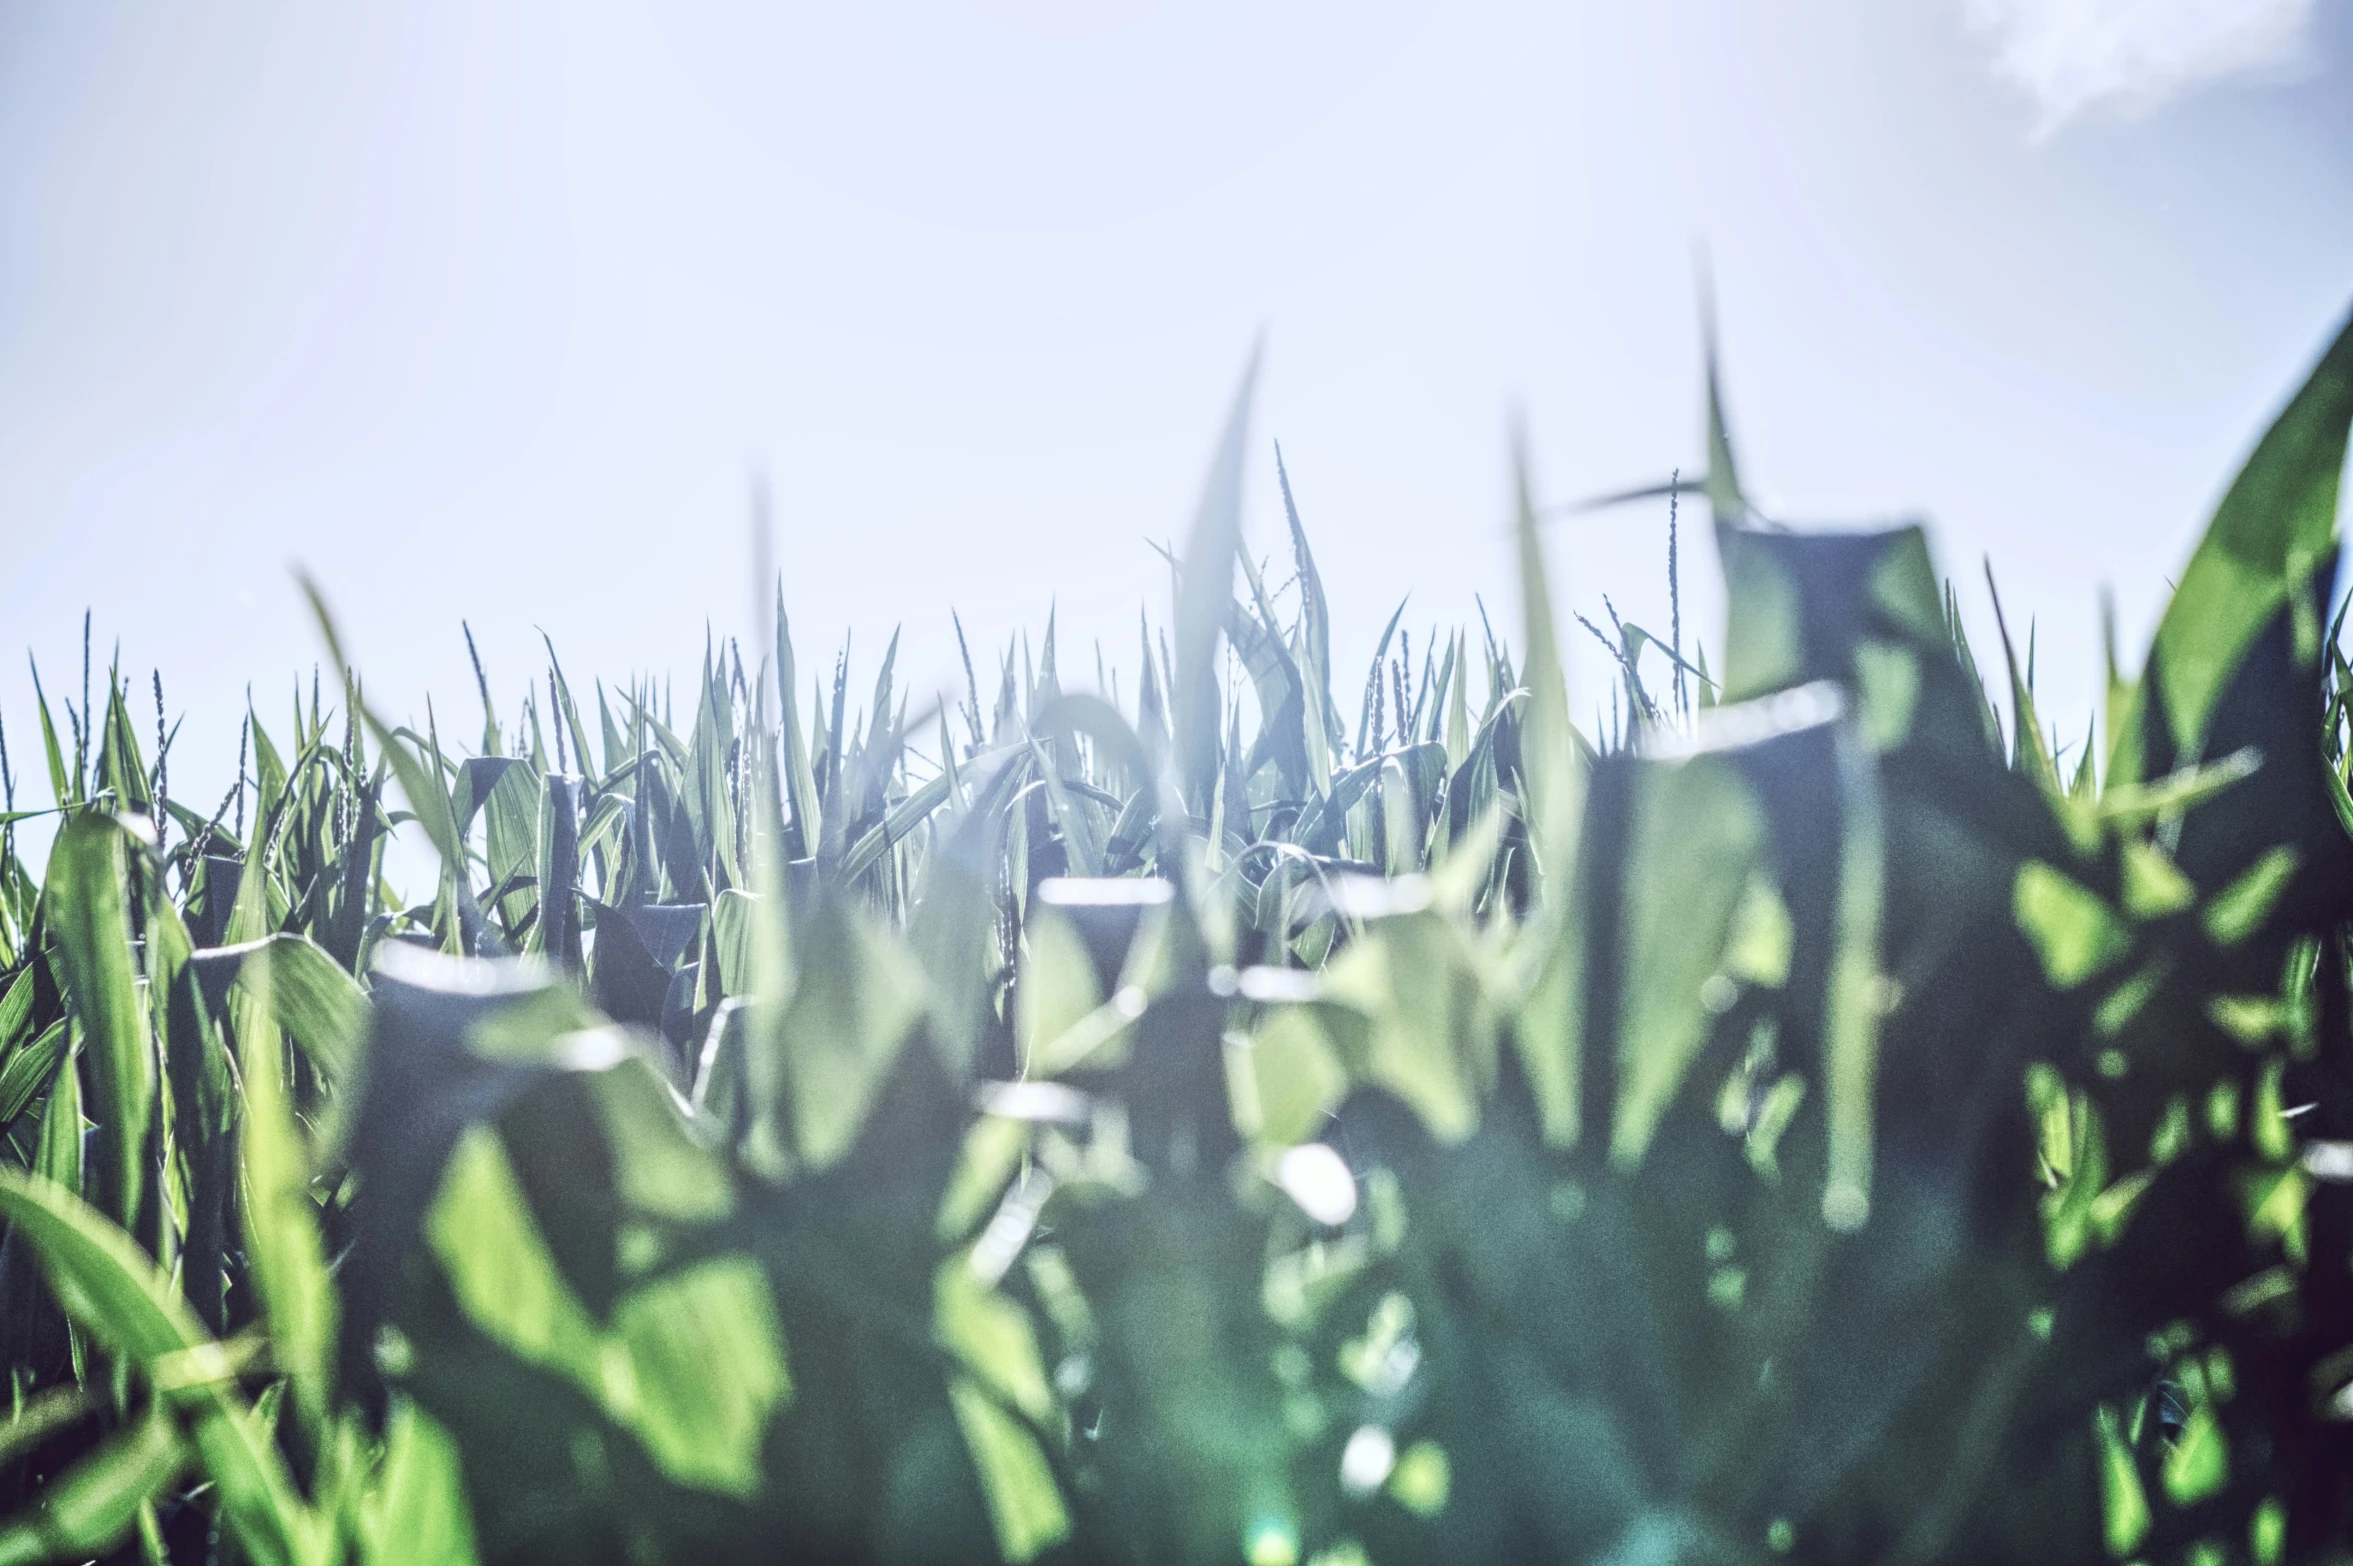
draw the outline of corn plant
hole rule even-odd
[[[2257,444],[2182,577],[2137,679],[2120,673],[2071,767],[2008,632],[1992,697],[1920,531],[1790,532],[1755,513],[1712,386],[1704,494],[1728,579],[1720,659],[1607,615],[1614,719],[1578,732],[1526,479],[1517,513],[1524,644],[1388,625],[1360,691],[1335,689],[1328,602],[1280,459],[1286,569],[1242,547],[1248,384],[1221,438],[1163,628],[1144,627],[1138,661],[1076,690],[1051,623],[941,709],[911,702],[886,652],[871,687],[799,667],[780,596],[771,644],[714,643],[690,686],[572,687],[554,655],[504,721],[478,662],[479,739],[378,714],[321,607],[332,666],[275,736],[255,712],[235,787],[205,806],[171,798],[160,683],[152,761],[123,676],[37,713],[52,806],[6,812],[0,842],[0,1561],[494,1562],[747,1560],[1248,1562],[2335,1561],[2353,1551],[2353,682],[2329,608],[2353,379],[2350,326]],[[385,841],[405,828],[432,846],[439,874],[421,901],[387,884]],[[37,873],[13,834],[53,817]]]

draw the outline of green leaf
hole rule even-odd
[[[1300,592],[1299,635],[1300,656],[1296,660],[1303,683],[1302,732],[1312,786],[1320,792],[1333,769],[1332,747],[1338,742],[1340,728],[1331,693],[1330,613],[1323,585],[1306,537],[1278,442],[1276,451],[1278,481],[1293,548]],[[1147,653],[1145,672],[1148,679],[1152,667]]]
[[[0,995],[0,1061],[7,1060],[7,1052],[21,1043],[30,1029],[35,992],[32,969],[27,967],[8,984],[5,993]],[[0,1113],[0,1122],[12,1117]]]
[[[1481,1094],[1494,1073],[1495,1017],[1481,978],[1456,932],[1433,913],[1416,913],[1380,919],[1331,963],[1325,974],[1326,996],[1364,1014],[1372,1026],[1355,1068],[1363,1077],[1395,1093],[1419,1114],[1432,1136],[1445,1143],[1460,1143],[1478,1127]]]
[[[2071,989],[2119,961],[2131,949],[2131,932],[2096,894],[2041,860],[2027,860],[2020,865],[2014,885],[2013,910],[2017,925],[2033,945],[2050,982],[2059,989]]]
[[[982,1483],[1000,1553],[1005,1561],[1018,1566],[1067,1539],[1071,1531],[1070,1517],[1051,1470],[1033,1435],[970,1377],[958,1377],[949,1384],[950,1402]]]
[[[1708,464],[1703,486],[1715,520],[1721,525],[1745,520],[1751,510],[1741,485],[1722,394],[1719,351],[1712,285],[1703,280],[1701,302],[1706,399],[1705,436]]]
[[[101,1347],[153,1373],[162,1362],[186,1351],[218,1352],[167,1279],[125,1233],[53,1181],[0,1170],[0,1215],[37,1251],[57,1302]],[[315,1521],[302,1504],[264,1429],[220,1379],[205,1379],[191,1387],[190,1436],[205,1473],[216,1488],[220,1515],[247,1554],[263,1566],[306,1566],[319,1559],[320,1543]]]
[[[906,943],[926,973],[931,1004],[929,1035],[952,1079],[968,1078],[982,1040],[998,1024],[993,992],[1002,949],[993,883],[1004,847],[1003,807],[1026,774],[1027,754],[1002,750],[988,759],[976,759],[966,771],[969,793],[934,832],[919,895],[906,923]]]
[[[1329,1111],[1342,1099],[1349,1080],[1326,1032],[1309,1006],[1283,1005],[1272,1008],[1252,1034],[1247,1056],[1259,1115],[1256,1138],[1269,1146],[1291,1146],[1315,1139]]]
[[[456,1142],[426,1221],[426,1237],[466,1315],[483,1333],[519,1358],[571,1376],[593,1395],[603,1394],[598,1329],[559,1272],[494,1128],[476,1125],[467,1129]]]
[[[1031,1320],[1022,1306],[982,1281],[973,1268],[969,1254],[960,1251],[941,1264],[934,1278],[934,1331],[942,1345],[960,1360],[972,1376],[996,1396],[1035,1422],[1051,1419],[1056,1403],[1044,1370]]]
[[[748,1499],[760,1486],[762,1445],[768,1423],[792,1396],[782,1331],[765,1278],[751,1257],[725,1255],[670,1274],[624,1297],[616,1309],[605,1355],[626,1362],[628,1395],[608,1404],[617,1419],[634,1432],[666,1475],[685,1486]]]
[[[190,1454],[170,1414],[158,1403],[137,1421],[47,1485],[30,1510],[0,1526],[0,1566],[105,1554],[132,1532],[140,1507],[159,1495],[184,1469]]]
[[[277,1357],[292,1379],[295,1405],[314,1434],[325,1429],[332,1391],[329,1377],[336,1334],[337,1304],[309,1191],[309,1156],[294,1123],[284,1075],[284,1048],[272,1005],[276,954],[265,947],[246,957],[235,1023],[243,1101],[238,1141],[246,1245]]]
[[[274,821],[287,784],[287,770],[275,746],[256,715],[251,720],[257,804],[255,814],[257,837],[265,824]]]
[[[105,788],[118,808],[147,811],[151,806],[145,766],[136,735],[123,700],[124,688],[110,672],[107,711],[102,723],[98,771],[105,781]]]
[[[97,1189],[100,1206],[127,1228],[138,1222],[148,1170],[147,1143],[159,1075],[140,992],[124,895],[126,829],[112,817],[85,814],[64,824],[53,848],[44,890],[71,1010],[81,1024],[97,1099],[90,1107],[99,1123]]]
[[[1888,837],[1879,775],[1858,748],[1836,750],[1843,819],[1823,1033],[1828,1147],[1822,1214],[1832,1228],[1859,1229],[1869,1214],[1879,1085],[1880,1027],[1894,983],[1881,970]]]
[[[2195,887],[2158,844],[2135,837],[2124,840],[2120,853],[2122,895],[2125,908],[2136,920],[2149,921],[2179,912],[2195,903]]]
[[[1243,466],[1259,357],[1255,348],[1230,408],[1184,553],[1176,606],[1174,741],[1187,804],[1194,814],[1207,817],[1219,770],[1224,685],[1217,670],[1216,647],[1232,598],[1232,572],[1240,542]]]
[[[732,887],[721,892],[711,905],[710,924],[720,994],[747,998],[758,994],[756,940],[760,900],[750,893]]]
[[[2103,1538],[2111,1556],[2121,1560],[2132,1553],[2148,1534],[2153,1520],[2134,1457],[2113,1412],[2104,1406],[2098,1410],[2096,1429],[2099,1446]]]
[[[711,883],[713,892],[723,885],[743,885],[743,872],[737,857],[736,813],[732,797],[732,765],[730,759],[735,740],[731,703],[727,700],[724,676],[707,668],[695,722],[690,735],[688,775],[681,797],[696,831],[706,876],[715,868],[723,880]]]
[[[26,1109],[49,1081],[66,1046],[67,1023],[61,1018],[49,1026],[39,1037],[24,1043],[7,1056],[5,1065],[0,1067],[0,1126],[7,1125]]]
[[[1018,1066],[1024,1075],[1039,1075],[1052,1044],[1105,1002],[1085,943],[1064,910],[1036,899],[1024,924],[1019,983],[1015,993],[1014,1019]]]
[[[466,859],[449,798],[432,766],[422,755],[363,705],[362,713],[399,782],[413,812],[443,860],[445,869],[463,879]],[[306,575],[299,578],[338,670],[349,671],[354,667],[346,656],[318,585]],[[258,755],[265,753],[274,764],[275,757],[258,723],[253,725]]]
[[[596,1324],[560,1273],[496,1132],[477,1125],[460,1138],[427,1221],[428,1239],[467,1315],[487,1336],[521,1359],[564,1375],[594,1399],[614,1423],[632,1432],[663,1471],[680,1484],[745,1497],[758,1485],[760,1444],[769,1418],[790,1396],[782,1335],[764,1279],[748,1257],[719,1257],[655,1281],[621,1299],[609,1332]]]
[[[1535,1100],[1545,1143],[1560,1150],[1575,1146],[1581,1134],[1581,1074],[1584,1033],[1584,947],[1588,937],[1581,909],[1564,898],[1561,919],[1531,925],[1526,937],[1534,952],[1532,978],[1511,1019],[1511,1041]],[[1489,811],[1488,818],[1500,821],[1500,811]]]
[[[2193,1407],[2163,1464],[2162,1479],[2169,1499],[2178,1506],[2189,1506],[2220,1492],[2229,1480],[2228,1442],[2210,1403],[2201,1400]]]
[[[446,1428],[408,1398],[395,1399],[387,1422],[380,1469],[362,1499],[360,1531],[368,1566],[472,1566],[478,1555],[459,1451]]]
[[[67,1041],[51,1070],[48,1100],[44,1109],[31,1169],[65,1190],[79,1195],[84,1189],[85,1120],[83,1113],[77,1043]],[[58,1025],[62,1039],[63,1022]]]
[[[511,927],[518,924],[538,900],[537,880],[543,776],[529,762],[518,762],[502,770],[482,806],[485,870],[491,890],[514,883],[530,883],[530,889],[515,891],[494,899],[486,896],[486,911],[501,911]]]
[[[1764,819],[1745,785],[1724,759],[1703,755],[1680,762],[1643,766],[1636,786],[1627,849],[1619,969],[1640,979],[1621,986],[1618,1017],[1619,1095],[1613,1111],[1611,1149],[1614,1161],[1629,1167],[1639,1162],[1706,1038],[1711,1015],[1704,991],[1725,962],[1735,920],[1764,844]]]
[[[38,1250],[58,1303],[109,1348],[144,1364],[208,1340],[169,1284],[125,1233],[53,1181],[0,1169],[0,1213]]]
[[[619,1195],[631,1214],[676,1223],[712,1222],[727,1217],[734,1209],[734,1190],[729,1171],[717,1156],[694,1137],[675,1096],[654,1065],[641,1054],[625,1053],[609,1068],[592,1074],[593,1095],[608,1146],[612,1149]]]
[[[2011,688],[2013,723],[2013,769],[2023,772],[2055,798],[2063,794],[2056,766],[2043,732],[2041,719],[2033,694],[2030,673],[2022,672],[2007,626],[1989,560],[1985,572]]]
[[[2262,925],[2291,879],[2301,856],[2294,846],[2282,845],[2272,848],[2212,899],[2203,916],[2205,927],[2218,944],[2230,947],[2247,938]]]
[[[2275,1495],[2264,1499],[2254,1510],[2249,1520],[2250,1553],[2257,1566],[2279,1566],[2285,1555],[2287,1525],[2286,1508]]]
[[[1724,672],[1720,700],[1735,702],[1766,695],[1801,682],[1807,666],[1804,605],[1788,551],[1776,546],[1775,537],[1751,529],[1718,525],[1718,544],[1724,572],[1727,607]]]
[[[860,836],[844,859],[841,875],[845,881],[854,881],[877,863],[896,844],[904,840],[949,797],[950,780],[944,773],[919,786],[892,807],[881,821]]]
[[[14,1464],[53,1437],[87,1419],[100,1405],[85,1387],[73,1384],[60,1384],[22,1399],[6,1421],[0,1421],[0,1463]]]
[[[581,864],[577,778],[551,772],[543,777],[536,816],[533,869],[535,885],[533,904],[537,915],[525,937],[524,951],[544,956],[568,969],[578,971],[583,957],[578,908]]]
[[[1546,877],[1563,877],[1555,901],[1564,896],[1575,843],[1581,799],[1581,763],[1571,736],[1565,671],[1558,647],[1550,591],[1523,449],[1515,461],[1517,568],[1520,581],[1526,649],[1521,679],[1530,692],[1522,725],[1523,786],[1533,796],[1525,802],[1538,855]]]
[[[802,858],[815,855],[821,839],[821,809],[804,731],[797,707],[795,662],[780,582],[777,597],[776,652],[778,675],[780,737],[783,745],[783,769],[792,812],[792,825],[798,837]]]
[[[850,1150],[902,1047],[923,1014],[925,979],[898,939],[871,925],[864,914],[838,898],[825,898],[795,925],[799,974],[791,999],[780,1018],[780,1034],[757,1046],[779,1051],[793,1151],[812,1169],[829,1168]]]
[[[2199,760],[2220,696],[2254,639],[2329,556],[2336,537],[2338,493],[2353,416],[2353,321],[2348,321],[2299,390],[2272,423],[2225,494],[2161,619],[2151,654],[2151,681],[2161,691],[2176,755]]]
[[[555,703],[559,711],[559,718],[568,732],[572,749],[571,759],[574,772],[585,775],[592,773],[591,754],[588,737],[556,654],[552,639],[543,629],[542,636],[549,658],[549,668],[555,687]]]
[[[966,1239],[995,1205],[1030,1151],[1031,1125],[1010,1116],[983,1115],[966,1131],[956,1169],[941,1200],[934,1233],[943,1244]]]
[[[225,965],[234,969],[236,994],[257,997],[276,1026],[284,1029],[326,1082],[335,1087],[354,1086],[353,1073],[369,1027],[368,999],[358,982],[311,938],[290,931],[194,954],[198,966]]]
[[[40,718],[47,768],[54,801],[59,808],[79,802],[81,795],[81,782],[78,774],[70,779],[49,705],[41,685],[37,667],[27,655],[36,694],[36,706]]]

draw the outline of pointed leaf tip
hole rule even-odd
[[[1703,484],[1713,512],[1718,522],[1737,522],[1750,511],[1740,480],[1724,407],[1720,361],[1720,347],[1712,275],[1703,256],[1700,262],[1699,292],[1706,399],[1706,431],[1707,469]]]
[[[1216,646],[1232,595],[1232,568],[1240,543],[1240,517],[1247,436],[1264,338],[1254,346],[1234,397],[1204,487],[1180,570],[1176,605],[1177,645],[1175,708],[1176,748],[1189,804],[1203,815],[1216,777],[1220,732],[1220,684],[1217,678]]]

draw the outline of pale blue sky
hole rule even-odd
[[[0,626],[70,685],[82,608],[191,715],[179,756],[226,779],[244,684],[276,715],[318,649],[287,572],[298,558],[323,580],[376,692],[400,713],[434,690],[446,733],[478,726],[457,621],[469,617],[509,701],[552,632],[573,676],[693,667],[705,632],[749,619],[748,476],[765,471],[805,664],[852,626],[869,657],[900,621],[919,682],[951,677],[950,606],[988,643],[1061,610],[1067,663],[1092,670],[1091,636],[1129,665],[1138,605],[1164,610],[1167,576],[1145,541],[1180,534],[1231,386],[1256,334],[1267,334],[1251,537],[1279,545],[1268,440],[1280,437],[1354,655],[1406,592],[1412,626],[1469,618],[1476,590],[1508,620],[1505,432],[1520,409],[1544,492],[1562,499],[1697,465],[1694,246],[1713,255],[1733,409],[1754,485],[1793,519],[1928,515],[1944,565],[1971,592],[1990,552],[2016,625],[2038,616],[2053,701],[2087,710],[2100,584],[2113,584],[2136,645],[2221,479],[2353,296],[2353,10],[2337,0],[1647,0],[1640,4],[1283,0],[1037,0],[828,8],[428,0],[370,8],[224,2],[199,8],[0,0]],[[1553,532],[1558,590],[1576,607],[1661,619],[1664,516],[1636,510]],[[29,686],[11,654],[0,687],[20,775],[30,760]],[[1687,622],[1714,634],[1712,586],[1696,580]]]

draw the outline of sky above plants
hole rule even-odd
[[[1792,523],[1856,524],[1922,514],[1973,607],[1991,556],[2014,630],[2035,623],[2047,710],[2089,712],[2104,584],[2136,649],[2222,478],[2353,298],[2353,10],[2301,0],[1651,0],[1651,4],[1010,0],[828,8],[430,0],[361,12],[230,1],[198,11],[0,2],[0,616],[57,688],[75,684],[81,615],[191,718],[178,756],[228,775],[245,683],[272,714],[320,652],[289,567],[317,574],[386,707],[475,730],[461,617],[504,689],[531,677],[544,629],[575,676],[691,666],[705,637],[752,621],[753,491],[761,485],[807,669],[849,630],[870,659],[903,622],[902,670],[926,687],[957,678],[950,608],[986,647],[1058,613],[1067,683],[1133,660],[1138,609],[1165,614],[1168,575],[1151,542],[1181,537],[1215,432],[1253,342],[1265,337],[1250,539],[1280,549],[1270,441],[1279,438],[1337,610],[1344,668],[1408,593],[1408,627],[1475,621],[1480,593],[1509,633],[1508,439],[1519,422],[1541,496],[1557,502],[1698,467],[1698,255],[1714,273],[1730,404],[1752,489]],[[1663,627],[1666,515],[1647,506],[1552,527],[1560,599]],[[1714,633],[1711,547],[1688,530],[1686,626]],[[0,668],[18,775],[30,758],[29,678]],[[1583,717],[1607,688],[1588,663],[1572,696]]]

